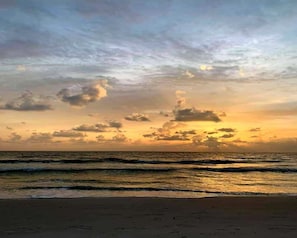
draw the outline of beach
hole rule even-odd
[[[286,237],[297,237],[297,196],[283,196],[277,197],[260,196],[256,197],[226,197],[192,198],[101,198],[49,199],[0,199],[0,237],[131,237],[177,237],[181,238],[190,237]]]

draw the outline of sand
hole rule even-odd
[[[242,238],[265,237],[288,237],[292,238],[297,237],[297,197],[218,197],[214,198],[190,199],[148,198],[101,198],[69,199],[42,199],[20,200],[0,200],[0,237],[74,237],[148,237],[152,238],[157,237],[183,238],[194,237],[238,237]]]

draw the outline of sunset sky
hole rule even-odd
[[[0,0],[0,150],[126,150],[191,151],[265,151],[297,152],[297,1],[293,0],[142,0],[43,0]]]

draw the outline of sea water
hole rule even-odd
[[[183,197],[232,196],[267,196],[282,195],[286,196],[297,195],[297,153],[216,153],[168,152],[0,152],[0,198],[45,198],[104,197]]]

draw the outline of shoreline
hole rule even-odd
[[[0,199],[0,237],[111,237],[195,237],[199,236],[207,237],[297,237],[297,196],[224,196],[220,197],[186,198],[134,197],[73,198],[39,198],[17,199]]]

